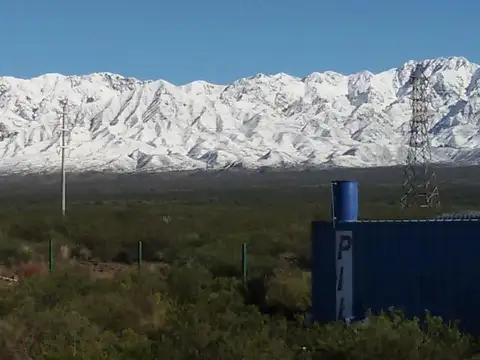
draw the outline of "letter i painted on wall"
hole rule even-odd
[[[337,320],[341,320],[353,317],[353,256],[352,252],[353,248],[352,240],[353,238],[352,231],[337,231],[336,234],[336,285],[336,308]]]

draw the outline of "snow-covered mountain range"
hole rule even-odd
[[[58,170],[60,165],[59,146],[59,101],[68,98],[68,147],[66,165],[69,170],[157,171],[243,167],[247,168],[305,166],[383,166],[399,164],[405,160],[409,120],[411,115],[409,78],[417,62],[411,61],[398,68],[376,74],[366,71],[347,76],[335,72],[313,73],[303,79],[285,74],[267,75],[260,74],[225,85],[216,85],[199,80],[179,87],[164,81],[142,81],[109,73],[99,73],[82,76],[68,76],[49,74],[27,80],[0,76],[0,172],[38,172]],[[480,158],[480,67],[459,56],[422,61],[430,84],[428,91],[433,159],[437,162],[460,163],[477,163]]]

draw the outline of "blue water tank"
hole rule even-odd
[[[332,184],[332,214],[333,222],[347,222],[356,221],[358,218],[359,207],[358,194],[358,183],[355,181],[334,181]]]

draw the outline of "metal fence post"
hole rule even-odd
[[[142,246],[142,241],[138,241],[138,269],[140,269],[142,264],[143,251]]]
[[[245,286],[247,283],[247,245],[248,244],[244,243],[242,245],[242,270],[243,282]]]
[[[53,271],[54,267],[54,251],[53,240],[51,239],[49,239],[49,271],[50,273]]]

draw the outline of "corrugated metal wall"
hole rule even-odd
[[[425,309],[446,319],[460,319],[463,325],[470,330],[480,333],[480,243],[480,222],[475,220],[436,220],[434,221],[376,221],[341,223],[333,230],[331,223],[319,222],[313,223],[312,263],[312,302],[314,310],[314,317],[322,321],[332,321],[333,298],[338,297],[338,291],[332,283],[336,283],[335,269],[336,265],[335,233],[352,231],[353,282],[353,312],[355,316],[362,316],[368,308],[376,312],[393,306],[404,309],[410,316],[423,315]]]

